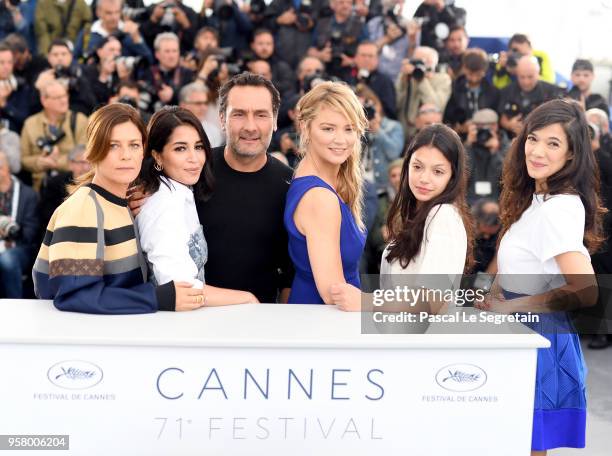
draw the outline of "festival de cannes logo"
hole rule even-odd
[[[90,388],[100,383],[103,377],[103,372],[101,368],[94,364],[86,361],[73,360],[58,362],[48,370],[47,376],[50,382],[59,387],[66,389],[78,390]]]
[[[469,364],[455,364],[446,366],[439,370],[436,375],[436,382],[443,388],[449,391],[458,392],[465,392],[477,390],[483,386],[487,380],[487,376],[484,370],[477,366]]]

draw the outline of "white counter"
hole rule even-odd
[[[519,324],[465,326],[456,331],[464,334],[442,334],[448,328],[441,324],[421,325],[422,334],[361,334],[362,321],[360,313],[344,313],[331,306],[249,305],[201,309],[193,312],[122,316],[87,315],[57,311],[49,301],[0,301],[0,434],[70,434],[70,450],[59,454],[91,456],[100,455],[313,455],[463,455],[490,454],[513,456],[529,454],[537,347],[548,347],[548,341]]]

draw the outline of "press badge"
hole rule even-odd
[[[475,192],[477,195],[484,196],[490,195],[492,192],[492,187],[491,182],[485,181],[477,181],[475,184]]]

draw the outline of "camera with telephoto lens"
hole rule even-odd
[[[6,215],[0,215],[0,231],[4,232],[3,240],[15,240],[19,233],[20,227],[10,216]]]
[[[313,13],[312,2],[311,0],[302,0],[302,1],[297,11],[296,23],[296,27],[301,31],[306,31],[310,27]]]
[[[485,143],[490,140],[493,136],[493,135],[492,131],[488,128],[484,127],[486,128],[478,128],[477,131],[475,144],[485,147]]]
[[[413,78],[417,81],[422,81],[424,78],[427,71],[427,68],[425,64],[422,60],[418,59],[411,59],[410,58],[409,63],[414,66],[414,69],[412,74],[412,78]]]
[[[49,155],[53,152],[53,147],[61,141],[65,136],[65,132],[60,129],[55,132],[51,132],[48,136],[41,136],[36,139],[36,144],[42,151],[44,155]]]

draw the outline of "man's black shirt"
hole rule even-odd
[[[552,84],[540,80],[531,92],[523,92],[517,81],[512,83],[501,91],[498,111],[500,115],[504,114],[511,118],[521,113],[524,117],[537,107],[547,101],[557,98],[562,98],[565,93],[564,89]]]
[[[208,246],[208,260],[205,266],[205,282],[213,286],[250,291],[262,302],[276,302],[277,293],[281,288],[290,288],[293,277],[293,269],[288,253],[288,240],[283,221],[285,199],[293,173],[291,169],[269,155],[263,168],[255,172],[242,172],[231,169],[224,157],[224,147],[213,149],[213,172],[215,180],[212,196],[207,202],[196,201],[198,214]]]

